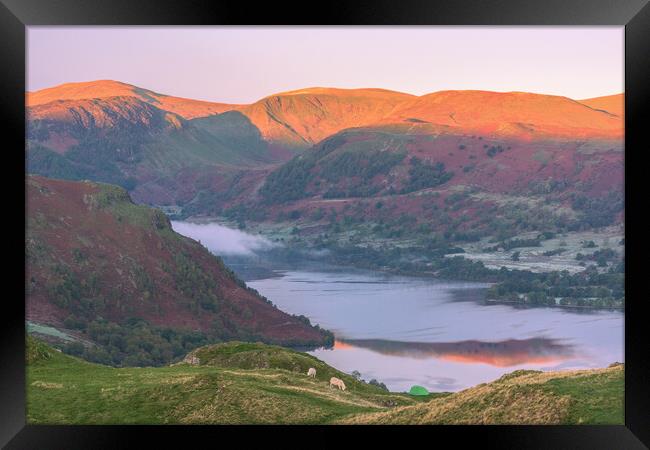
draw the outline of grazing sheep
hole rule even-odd
[[[345,383],[342,380],[335,377],[332,377],[330,380],[330,385],[329,383],[330,388],[333,386],[335,386],[339,388],[341,390],[345,391],[346,389]]]
[[[307,375],[310,377],[316,378],[316,369],[314,368],[309,368]]]

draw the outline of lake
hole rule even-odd
[[[519,369],[552,370],[605,367],[615,361],[624,362],[624,314],[619,311],[579,311],[545,307],[525,308],[485,302],[486,284],[391,275],[381,272],[322,266],[314,268],[313,264],[305,267],[273,270],[271,274],[246,277],[247,284],[258,291],[286,313],[306,315],[314,323],[335,332],[336,341],[333,349],[320,349],[309,352],[334,367],[348,373],[357,370],[366,381],[374,378],[386,384],[391,391],[406,391],[416,383],[432,391],[456,391],[495,379],[506,373]],[[219,237],[225,227],[211,224],[197,227],[185,227],[176,223],[172,224],[176,230],[191,237],[201,236],[209,249],[219,255]],[[240,274],[247,268],[237,263],[231,267]],[[233,247],[233,237],[231,229],[228,234],[228,247]],[[243,254],[250,255],[248,247]]]

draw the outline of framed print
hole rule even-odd
[[[10,284],[24,284],[4,302],[12,307],[3,347],[3,444],[10,448],[132,447],[134,437],[152,444],[255,436],[268,441],[294,433],[300,446],[359,433],[383,439],[394,433],[504,448],[647,448],[650,438],[646,315],[641,295],[644,108],[648,98],[650,8],[645,1],[455,2],[381,2],[324,6],[315,15],[304,5],[252,6],[225,2],[2,2],[3,112],[8,151],[22,171],[7,167],[23,193],[7,196],[19,206],[5,208],[10,224],[22,206],[24,240],[6,239],[24,265],[10,261]]]

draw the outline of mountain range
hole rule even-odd
[[[183,217],[201,215],[229,215],[241,219],[256,210],[261,221],[281,221],[289,214],[307,219],[334,210],[334,216],[343,217],[342,209],[353,207],[367,220],[395,219],[403,213],[427,217],[426,208],[434,204],[444,208],[448,197],[467,196],[465,228],[483,227],[471,219],[491,208],[501,209],[506,196],[538,198],[569,218],[585,214],[574,203],[585,204],[584,198],[607,202],[608,196],[621,196],[623,171],[623,94],[580,100],[565,97],[520,92],[444,91],[418,96],[381,89],[343,89],[316,87],[274,94],[247,105],[232,105],[172,97],[124,83],[109,80],[80,83],[71,83],[27,94],[27,160],[29,172],[58,178],[87,179],[118,184],[128,189],[136,202],[166,207]],[[437,228],[443,225],[437,218],[417,219]],[[618,218],[608,213],[607,223]],[[387,208],[374,208],[378,200]]]
[[[442,91],[420,96],[382,89],[343,89],[316,87],[274,94],[248,105],[224,104],[169,96],[116,81],[102,80],[92,82],[70,83],[26,94],[26,103],[29,108],[59,102],[128,97],[188,120],[219,114],[229,111],[241,111],[260,132],[265,141],[299,146],[310,146],[344,129],[377,124],[392,124],[405,122],[429,123],[463,132],[472,130],[495,135],[518,135],[532,137],[552,136],[585,137],[620,137],[622,132],[623,94],[574,101],[566,97],[518,92],[462,91]]]

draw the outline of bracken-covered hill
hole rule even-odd
[[[78,338],[110,347],[116,354],[111,356],[113,362],[118,363],[128,356],[141,351],[155,355],[154,360],[160,362],[172,359],[182,348],[171,355],[155,353],[153,348],[129,348],[127,342],[109,343],[111,333],[127,340],[136,332],[137,324],[144,320],[149,334],[164,335],[165,329],[192,334],[199,343],[234,338],[255,339],[285,345],[325,345],[331,341],[331,334],[313,326],[305,319],[285,314],[237,278],[222,262],[199,243],[174,233],[167,218],[161,211],[133,204],[125,190],[116,186],[84,182],[60,181],[30,175],[27,181],[27,271],[26,300],[27,320],[65,330]],[[109,323],[119,327],[111,332]]]

